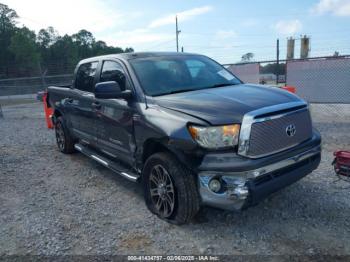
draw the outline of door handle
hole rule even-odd
[[[98,110],[100,110],[102,106],[101,105],[99,102],[93,102],[92,105],[92,107]]]
[[[73,98],[68,98],[66,99],[67,103],[73,103],[74,99],[73,101]]]

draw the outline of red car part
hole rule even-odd
[[[344,176],[349,178],[350,176],[350,151],[336,151],[335,153],[334,151],[335,160],[334,158],[333,163],[334,169],[337,175]]]
[[[52,108],[48,106],[47,100],[47,96],[48,94],[46,91],[43,95],[43,100],[45,116],[47,127],[47,128],[52,129],[54,128],[51,117],[52,117],[53,113],[53,109]]]
[[[296,88],[293,86],[282,86],[281,88],[292,93],[296,93]]]

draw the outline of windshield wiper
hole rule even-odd
[[[203,89],[208,88],[214,88],[227,86],[236,85],[233,83],[220,83],[218,84],[217,84],[203,88]]]
[[[183,89],[179,90],[176,90],[164,93],[158,94],[155,96],[159,96],[173,94],[185,92],[194,91],[199,90],[197,89]]]
[[[175,90],[168,93],[170,94],[174,94],[184,92],[195,91],[199,89],[183,89],[181,90]]]
[[[159,96],[173,94],[185,92],[194,91],[198,91],[204,89],[214,88],[227,86],[236,85],[233,83],[219,83],[221,84],[216,84],[211,86],[203,87],[199,88],[187,89],[174,90],[169,92],[158,94],[155,96]]]

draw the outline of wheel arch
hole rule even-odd
[[[195,170],[194,169],[192,162],[190,159],[187,154],[186,154],[181,150],[172,146],[167,143],[168,140],[164,139],[165,140],[159,140],[151,138],[148,138],[143,144],[143,148],[141,160],[142,164],[142,168],[144,165],[149,157],[156,153],[163,152],[168,153],[178,160],[181,163],[191,170]]]
[[[53,114],[52,121],[53,119],[53,123],[54,125],[58,117],[63,116],[63,115],[62,111],[56,108],[55,107]]]
[[[150,156],[156,153],[161,152],[167,152],[172,153],[169,148],[160,141],[155,139],[150,138],[145,141],[143,145],[142,162],[144,164]]]

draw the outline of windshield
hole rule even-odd
[[[142,87],[147,95],[155,96],[190,91],[208,88],[212,88],[229,85],[240,84],[241,81],[219,64],[204,56],[196,55],[176,55],[170,56],[166,56],[139,58],[129,60],[137,76]]]

